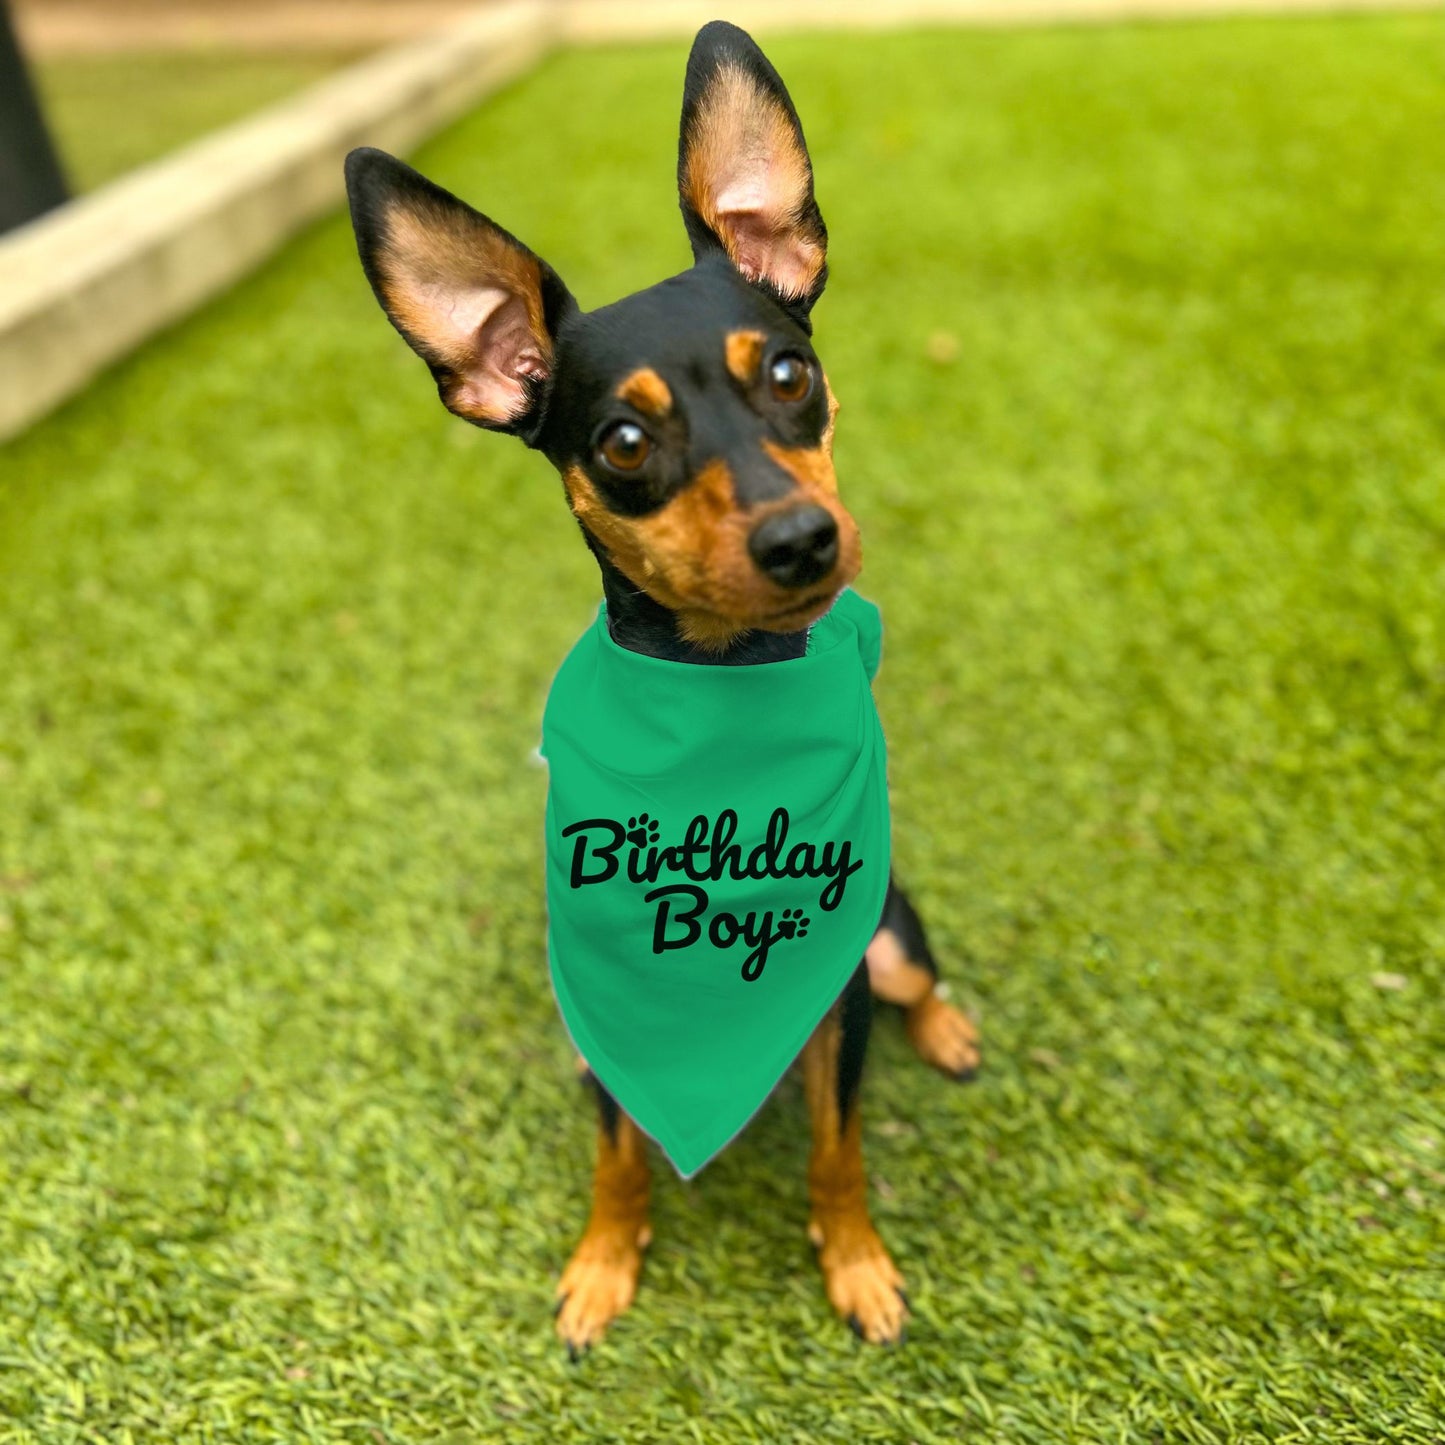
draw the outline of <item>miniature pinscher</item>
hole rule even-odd
[[[757,664],[803,656],[809,628],[861,570],[859,529],[839,498],[831,454],[837,405],[811,342],[811,314],[827,279],[827,230],[815,199],[811,161],[793,102],[772,65],[743,30],[715,21],[697,34],[686,70],[678,167],[681,211],[696,263],[688,270],[597,311],[583,312],[553,268],[500,226],[386,153],[363,147],[345,162],[351,213],[364,272],[390,321],[430,368],[445,407],[478,426],[515,435],[558,468],[569,505],[600,568],[608,624],[617,643],[641,653],[706,666]],[[875,998],[900,1007],[915,1051],[949,1078],[972,1078],[980,1058],[971,1022],[938,995],[936,966],[916,910],[893,878],[877,930],[854,974],[799,1056],[812,1131],[809,1229],[833,1308],[868,1342],[899,1341],[908,1315],[901,1277],[868,1216],[858,1093]],[[575,1357],[632,1301],[649,1237],[649,1170],[644,1135],[593,1077],[600,1114],[590,1222],[558,1285],[557,1331]]]

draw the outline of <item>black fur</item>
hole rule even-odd
[[[698,33],[687,68],[679,146],[679,200],[696,263],[687,271],[592,313],[582,312],[558,274],[540,258],[543,314],[553,361],[548,377],[528,380],[525,413],[494,429],[513,432],[562,470],[581,468],[606,506],[621,517],[645,517],[666,505],[710,461],[725,462],[741,507],[785,497],[795,483],[761,448],[763,439],[785,447],[814,448],[822,441],[829,415],[820,365],[811,344],[812,310],[827,281],[826,260],[806,296],[791,299],[735,270],[720,239],[690,204],[684,184],[689,137],[701,98],[721,65],[738,65],[780,105],[793,127],[808,169],[807,195],[791,220],[823,249],[828,235],[813,193],[812,172],[796,110],[776,71],[744,31],[716,21]],[[443,387],[449,376],[445,362],[391,315],[377,262],[386,234],[388,205],[411,205],[425,215],[447,210],[482,237],[534,254],[501,227],[393,157],[366,147],[348,155],[345,175],[362,266],[382,306]],[[683,639],[676,615],[627,579],[584,527],[584,536],[598,560],[612,636],[624,647],[648,655],[700,665],[750,665],[796,658],[805,654],[808,632],[745,631],[721,651],[705,650]],[[855,970],[838,1001],[841,1030],[836,1085],[842,1123],[857,1105],[873,1013],[866,960]],[[599,458],[598,440],[619,421],[646,422],[653,449],[643,467],[622,477]],[[894,931],[909,958],[937,973],[918,913],[891,877],[880,925]],[[624,379],[645,366],[663,372],[674,398],[674,416],[647,419],[615,395]],[[774,399],[764,381],[771,362],[785,352],[803,357],[817,382],[804,402],[789,406]],[[743,385],[725,368],[724,340],[735,330],[759,330],[766,337],[758,384]],[[604,1129],[616,1139],[620,1107],[589,1071]]]
[[[556,339],[556,370],[548,416],[536,444],[559,469],[580,464],[611,509],[631,517],[656,511],[687,485],[704,462],[718,458],[728,465],[740,504],[749,505],[786,495],[795,484],[760,448],[764,436],[790,447],[813,447],[820,443],[828,417],[820,366],[807,335],[779,305],[743,279],[723,256],[706,256],[691,269],[608,306],[568,317]],[[653,427],[654,452],[640,471],[620,478],[597,459],[594,448],[601,434],[615,421],[642,419],[613,393],[634,370],[652,367],[667,377],[679,414],[674,426]],[[774,401],[763,383],[745,389],[725,368],[723,349],[727,334],[742,329],[760,330],[768,339],[762,366],[783,352],[801,355],[814,372],[817,383],[807,401],[796,407]]]
[[[836,1083],[840,1130],[845,1126],[851,1111],[857,1106],[873,1015],[873,1003],[866,961],[860,961],[839,999],[840,1027],[841,1033]]]
[[[584,1077],[594,1091],[598,1106],[601,1123],[612,1143],[616,1143],[621,1112],[620,1107],[614,1098],[605,1088],[589,1068]]]
[[[922,921],[916,909],[894,877],[890,876],[880,927],[888,929],[895,935],[909,960],[926,968],[937,979],[938,967],[928,942]]]
[[[750,665],[798,658],[805,654],[808,632],[776,633],[759,630],[747,630],[722,651],[707,651],[682,637],[675,614],[635,587],[612,563],[603,551],[583,528],[583,534],[599,564],[606,603],[609,633],[619,644],[631,650],[667,660],[706,665]]]

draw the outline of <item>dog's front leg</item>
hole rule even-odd
[[[594,1078],[599,1107],[599,1119],[591,1212],[584,1235],[563,1272],[558,1288],[557,1331],[574,1359],[602,1335],[609,1323],[632,1303],[641,1267],[642,1253],[652,1237],[649,1221],[650,1177],[644,1135]]]
[[[980,1065],[979,1033],[967,1015],[941,997],[937,968],[919,915],[905,892],[891,874],[881,921],[865,953],[873,997],[902,1007],[908,1036],[917,1054],[945,1075],[962,1082],[975,1078]]]
[[[871,1021],[871,1001],[867,964],[861,962],[840,998],[812,1035],[802,1054],[805,1089],[812,1127],[812,1148],[809,1167],[810,1218],[808,1233],[818,1252],[828,1297],[834,1308],[862,1338],[877,1344],[900,1340],[908,1314],[902,1279],[869,1218],[862,1151],[859,1088]]]

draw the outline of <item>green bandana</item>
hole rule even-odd
[[[748,1123],[860,963],[881,914],[889,872],[889,820],[883,736],[870,688],[882,645],[879,610],[849,589],[812,629],[800,659],[740,667],[668,662],[623,649],[608,633],[604,609],[563,662],[546,703],[542,750],[551,771],[546,823],[549,948],[553,989],[572,1040],[606,1090],[688,1178]]]

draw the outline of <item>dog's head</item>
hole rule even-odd
[[[825,284],[827,232],[814,198],[812,166],[794,106],[775,70],[744,31],[717,21],[698,33],[687,67],[678,161],[679,202],[696,261],[691,269],[606,307],[584,314],[552,267],[498,225],[382,151],[357,149],[345,165],[352,217],[365,272],[390,320],[431,369],[446,407],[477,425],[514,434],[549,457],[561,473],[572,509],[597,548],[636,586],[674,612],[688,640],[719,649],[746,629],[794,632],[820,617],[861,567],[858,529],[838,498],[830,450],[836,405],[811,342],[810,313]]]

